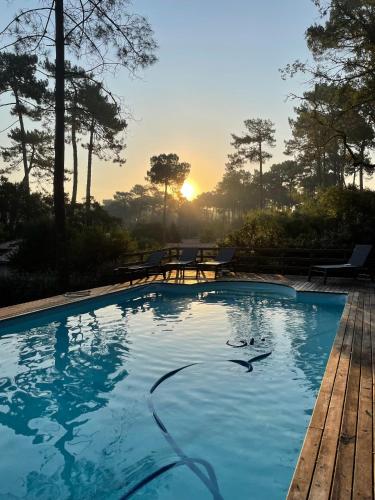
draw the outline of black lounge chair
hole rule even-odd
[[[130,284],[132,285],[134,275],[139,274],[144,274],[148,277],[152,274],[163,274],[164,279],[166,278],[166,274],[165,269],[161,262],[165,255],[165,251],[155,251],[149,255],[148,259],[143,263],[119,267],[115,269],[115,272],[127,275],[130,277]]]
[[[308,281],[310,281],[313,272],[324,275],[324,284],[326,284],[329,274],[334,275],[354,276],[355,278],[364,270],[367,259],[373,247],[372,245],[356,245],[348,262],[344,264],[328,265],[312,265],[309,270]],[[370,272],[371,279],[373,280],[373,276]]]
[[[180,276],[182,270],[182,278],[186,277],[185,276],[185,271],[186,267],[191,266],[195,266],[198,252],[198,248],[185,248],[181,250],[181,254],[178,258],[167,263],[163,266],[170,270],[175,268],[177,271],[177,276]]]
[[[217,277],[218,271],[225,266],[233,267],[233,260],[236,249],[231,247],[227,247],[225,248],[220,248],[216,260],[211,261],[203,262],[197,264],[196,278],[198,278],[200,272],[204,270],[210,270],[215,269],[215,280]]]

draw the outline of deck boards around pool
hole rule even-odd
[[[288,500],[317,499],[375,499],[374,484],[375,421],[373,417],[375,409],[375,286],[368,281],[335,278],[328,281],[328,285],[323,285],[320,277],[309,283],[302,277],[287,277],[280,275],[238,273],[224,279],[259,281],[288,284],[300,291],[335,292],[348,292],[348,299],[332,349],[315,406],[293,477],[288,495]],[[41,310],[83,300],[88,297],[68,297],[61,295],[54,297],[0,309],[0,320],[13,317],[37,310]],[[90,298],[130,288],[129,283],[119,283],[90,290]],[[196,283],[195,272],[186,272],[185,280],[179,279],[172,271],[166,281],[174,283]],[[135,281],[134,286],[160,280],[152,277]],[[206,273],[199,281],[213,280],[213,273]]]
[[[288,495],[288,499],[368,499],[374,499],[374,424],[375,392],[374,388],[375,374],[375,325],[375,293],[372,287],[357,285],[358,291],[350,293],[327,366],[315,407],[307,432]],[[356,289],[351,284],[350,289]]]

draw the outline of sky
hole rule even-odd
[[[231,152],[231,133],[241,134],[244,120],[250,118],[269,118],[275,123],[277,144],[273,151],[273,159],[268,163],[283,161],[284,140],[291,136],[287,118],[292,116],[295,102],[287,98],[289,93],[301,94],[307,88],[301,78],[283,81],[278,70],[296,59],[306,60],[309,56],[304,37],[305,29],[319,18],[311,0],[181,0],[133,0],[133,11],[146,16],[152,25],[159,48],[157,52],[158,62],[134,78],[122,69],[116,76],[107,78],[110,88],[122,98],[133,117],[129,122],[127,135],[126,164],[122,167],[95,159],[93,167],[92,192],[98,201],[112,197],[115,192],[128,190],[136,183],[144,183],[150,157],[162,153],[177,153],[181,160],[191,163],[190,179],[200,192],[212,190],[223,175],[227,154]],[[85,178],[85,154],[82,149],[80,156],[79,195],[84,196]],[[10,124],[10,118],[2,113],[0,119],[1,129]],[[66,150],[68,167],[72,164],[69,145]],[[10,3],[6,12],[9,17],[14,13],[14,6]],[[0,146],[7,137],[1,134]]]

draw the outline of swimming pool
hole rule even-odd
[[[195,285],[155,284],[0,323],[0,498],[117,499],[127,497],[151,500],[256,499],[285,498],[347,296],[338,294],[298,293],[286,286],[232,282],[217,282]]]

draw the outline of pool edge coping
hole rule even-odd
[[[344,295],[349,296],[349,292],[341,291],[299,290],[292,284],[279,282],[275,280],[231,279],[215,279],[213,280],[197,281],[178,283],[171,282],[164,280],[156,280],[149,282],[138,283],[133,285],[124,284],[120,289],[110,290],[115,286],[123,285],[119,283],[102,287],[97,287],[87,290],[89,295],[73,297],[73,295],[69,297],[63,294],[36,300],[37,301],[30,301],[0,308],[0,326],[7,322],[45,312],[58,310],[71,305],[89,302],[93,300],[107,296],[114,296],[134,290],[137,290],[155,285],[180,286],[193,286],[206,285],[210,283],[253,283],[274,285],[292,289],[297,293],[316,293],[334,295]],[[11,313],[2,316],[2,311],[9,309],[14,309],[26,307],[29,303],[32,308],[25,311]],[[59,300],[60,298],[61,302],[53,303],[49,303],[50,300]],[[48,303],[44,306],[36,303]],[[35,307],[31,306],[35,303]]]

